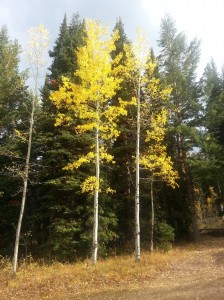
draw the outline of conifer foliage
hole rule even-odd
[[[126,112],[124,103],[120,99],[120,106],[115,106],[111,105],[111,99],[119,88],[120,79],[115,76],[117,71],[118,57],[112,62],[110,54],[115,48],[114,41],[118,38],[116,31],[110,39],[106,30],[97,22],[89,19],[86,23],[87,28],[86,32],[86,36],[84,40],[85,46],[79,48],[77,52],[77,62],[78,68],[75,74],[80,80],[80,84],[73,83],[67,78],[62,78],[62,84],[58,90],[51,94],[51,98],[57,109],[65,109],[73,113],[69,115],[59,112],[55,125],[57,126],[63,123],[69,124],[72,120],[73,116],[79,119],[80,123],[75,128],[79,134],[89,132],[93,134],[93,143],[90,147],[90,151],[83,155],[78,160],[67,165],[65,169],[71,169],[78,168],[83,164],[94,162],[95,168],[95,175],[86,178],[81,187],[82,192],[94,192],[94,213],[93,236],[93,264],[96,264],[98,244],[98,197],[101,190],[102,181],[100,177],[100,167],[103,162],[111,162],[113,158],[107,151],[106,141],[113,142],[119,134],[117,128],[116,120],[121,114],[125,116]],[[110,191],[109,187],[106,191]]]
[[[6,26],[0,30],[0,156],[1,173],[0,188],[0,255],[13,256],[15,229],[22,201],[14,259],[14,274],[21,255],[47,258],[49,262],[55,258],[60,261],[69,262],[88,256],[92,249],[92,264],[96,265],[98,257],[124,251],[132,253],[135,248],[135,261],[140,261],[142,247],[153,250],[163,244],[167,248],[175,236],[179,238],[193,236],[194,240],[198,238],[196,205],[201,208],[206,195],[212,194],[213,206],[210,199],[210,213],[218,211],[218,206],[223,207],[223,132],[224,123],[223,90],[223,74],[219,74],[213,61],[208,64],[201,80],[197,81],[196,70],[199,60],[200,44],[197,38],[188,43],[184,33],[179,33],[172,18],[166,15],[162,22],[159,42],[160,50],[159,57],[155,56],[143,33],[139,30],[136,42],[132,43],[127,37],[122,20],[118,18],[112,33],[98,21],[80,19],[79,14],[74,14],[69,23],[65,15],[59,30],[59,34],[49,55],[52,60],[43,87],[38,84],[38,71],[35,75],[36,84],[32,93],[28,93],[25,83],[26,74],[18,69],[20,49],[18,43],[10,41]],[[39,63],[40,56],[37,52],[36,67]],[[32,45],[36,46],[37,38]]]

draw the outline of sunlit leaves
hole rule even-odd
[[[147,151],[142,155],[140,159],[140,163],[142,166],[150,171],[154,178],[164,180],[168,184],[173,187],[173,188],[177,186],[176,180],[178,179],[178,173],[174,170],[173,163],[170,158],[167,154],[166,147],[164,144],[165,132],[165,127],[167,120],[167,112],[164,107],[159,113],[151,115],[149,127],[150,129],[146,131],[146,136],[145,140],[148,144]]]
[[[118,38],[118,33],[114,32],[112,37],[110,36],[107,28],[102,26],[99,22],[92,20],[86,20],[86,34],[84,38],[84,46],[77,49],[77,61],[78,67],[75,75],[79,80],[79,84],[72,82],[69,78],[63,77],[61,86],[58,91],[54,91],[51,96],[51,100],[58,109],[58,113],[55,126],[66,125],[71,125],[74,119],[79,120],[75,127],[76,133],[81,134],[88,133],[94,137],[97,131],[97,138],[100,142],[100,146],[96,153],[92,152],[97,142],[91,145],[91,151],[74,162],[64,168],[68,169],[78,168],[83,164],[95,163],[99,156],[99,163],[106,162],[113,162],[113,157],[107,151],[106,141],[111,142],[115,140],[119,135],[119,131],[117,127],[117,121],[120,115],[127,115],[126,109],[127,103],[119,98],[119,106],[113,106],[111,102],[112,98],[120,88],[120,84],[122,81],[121,77],[115,75],[120,72],[119,61],[123,55],[118,55],[113,61],[111,57],[111,52],[115,50],[115,42]],[[89,178],[83,183],[82,192],[90,191],[96,187],[95,180]]]
[[[89,177],[85,179],[85,180],[81,185],[81,189],[82,193],[87,192],[92,192],[97,188],[99,188],[99,182],[96,177],[97,176],[89,176]]]
[[[48,30],[44,27],[45,26],[41,24],[36,27],[32,28],[29,32],[30,36],[29,44],[28,59],[31,64],[37,64],[41,67],[45,64],[44,60],[43,55],[47,49],[49,44],[49,34]]]

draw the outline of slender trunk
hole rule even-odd
[[[97,260],[98,242],[98,201],[99,189],[100,169],[99,147],[99,126],[97,126],[95,134],[95,153],[96,157],[95,166],[96,177],[97,185],[95,188],[94,195],[94,215],[93,232],[93,236],[92,255],[92,261],[93,265],[96,265]],[[99,108],[99,103],[97,101],[97,112]]]
[[[154,226],[155,220],[154,205],[154,201],[153,184],[153,174],[152,177],[150,184],[151,194],[151,236],[150,247],[150,251],[153,252],[154,248]]]
[[[18,255],[19,245],[21,230],[22,223],[25,207],[27,191],[28,178],[29,174],[29,166],[31,150],[32,142],[33,127],[34,121],[35,102],[35,98],[33,98],[32,104],[32,108],[30,120],[29,134],[28,141],[28,145],[24,172],[23,183],[23,190],[21,207],[19,216],[18,225],[17,223],[16,237],[14,249],[13,262],[13,267],[12,271],[14,275],[16,274],[18,261]]]
[[[140,198],[139,185],[139,177],[140,179],[139,172],[139,167],[140,141],[140,83],[139,83],[137,99],[137,127],[136,146],[136,183],[135,202],[135,261],[138,262],[140,261],[140,222],[139,215],[140,207],[140,203],[139,196]]]
[[[197,213],[196,210],[194,198],[193,184],[191,176],[192,175],[187,172],[186,177],[187,175],[187,182],[188,194],[190,210],[191,214],[192,232],[192,237],[194,241],[194,242],[198,242],[198,241],[200,237],[198,227]]]
[[[32,106],[30,118],[30,122],[28,138],[28,145],[25,166],[24,170],[23,185],[23,190],[21,207],[19,217],[16,233],[16,237],[14,249],[13,262],[13,274],[16,275],[17,266],[18,262],[18,253],[21,229],[24,212],[25,208],[27,192],[27,187],[29,175],[29,168],[31,151],[33,130],[34,122],[35,106],[36,106],[38,100],[39,72],[41,65],[40,61],[42,60],[43,50],[46,49],[48,42],[47,35],[47,31],[41,26],[33,29],[30,37],[31,37],[30,41],[33,46],[29,50],[28,59],[30,64],[30,68],[34,82],[34,87],[32,95]]]
[[[187,152],[183,151],[183,164],[186,178],[188,197],[189,205],[191,216],[192,234],[192,238],[194,242],[197,242],[199,240],[200,236],[198,228],[197,211],[196,213],[195,200],[194,191],[192,178],[190,169],[186,161],[186,153]]]

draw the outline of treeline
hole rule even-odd
[[[52,60],[44,85],[41,89],[41,99],[36,102],[31,153],[29,168],[27,198],[20,239],[20,256],[22,255],[69,261],[88,256],[98,248],[101,256],[127,251],[133,251],[135,246],[136,261],[140,258],[140,241],[143,248],[153,248],[153,242],[158,246],[166,248],[175,236],[176,240],[198,240],[198,221],[213,213],[222,213],[223,194],[224,94],[224,74],[219,74],[213,60],[208,64],[201,79],[196,78],[200,54],[200,42],[196,39],[188,43],[184,33],[179,33],[172,18],[167,15],[162,21],[159,41],[160,53],[157,58],[152,49],[148,48],[140,32],[136,43],[132,43],[126,35],[122,21],[118,19],[111,35],[105,33],[98,22],[84,21],[76,13],[68,24],[65,16],[60,27],[58,37],[49,55]],[[25,83],[26,73],[19,70],[20,45],[9,38],[6,26],[1,28],[0,35],[0,161],[1,166],[0,195],[0,255],[12,257],[22,196],[28,136],[33,95]]]

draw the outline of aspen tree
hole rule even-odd
[[[150,59],[148,42],[141,29],[138,29],[136,43],[134,44],[129,44],[125,45],[126,64],[125,69],[125,73],[127,78],[132,82],[134,94],[133,101],[135,101],[137,111],[136,114],[136,140],[135,163],[135,226],[135,258],[136,262],[140,261],[140,197],[140,170],[139,166],[140,162],[140,143],[141,121],[141,107],[144,102],[144,95],[142,90],[145,85],[145,72],[149,63],[152,67],[154,64]]]
[[[149,171],[150,190],[151,200],[151,233],[150,250],[153,251],[154,249],[154,228],[155,220],[154,201],[154,197],[153,184],[155,180],[162,180],[174,188],[177,186],[176,180],[178,179],[178,173],[174,170],[173,166],[173,162],[171,161],[171,157],[167,155],[166,147],[164,144],[165,130],[165,126],[167,122],[167,110],[163,107],[160,112],[154,113],[151,114],[149,122],[149,128],[146,132],[145,142],[146,142],[148,146],[146,152],[140,156],[140,163],[143,167]],[[164,95],[169,92],[169,88],[163,91]]]
[[[158,63],[152,58],[146,37],[143,34],[141,30],[138,30],[137,35],[137,42],[133,45],[126,45],[125,52],[127,58],[126,67],[126,75],[133,84],[134,91],[137,110],[136,117],[136,142],[135,165],[136,170],[135,193],[135,260],[140,262],[140,218],[139,214],[140,210],[140,164],[144,165],[143,160],[146,160],[146,156],[144,156],[140,148],[140,134],[143,128],[149,128],[145,141],[147,142],[151,133],[150,130],[153,129],[155,134],[156,127],[150,128],[150,124],[148,124],[147,120],[152,113],[151,109],[155,106],[156,107],[169,97],[171,91],[171,87],[163,88],[159,79],[155,78],[154,73]],[[164,132],[162,130],[163,136],[159,136],[159,140],[154,140],[155,143],[155,147],[161,147],[161,141],[164,136]],[[162,122],[157,124],[161,129],[163,124],[160,114],[152,121],[154,125],[157,119]],[[151,190],[152,207],[153,209],[153,190]],[[154,227],[154,216],[152,222]],[[150,183],[153,189],[153,182]],[[161,117],[165,117],[164,112]],[[154,171],[157,170],[155,166]],[[159,145],[156,145],[158,141]],[[155,176],[157,175],[155,171]]]
[[[14,249],[13,262],[13,274],[15,275],[17,270],[18,256],[19,245],[21,229],[25,206],[27,194],[27,188],[29,176],[30,157],[31,153],[32,141],[34,122],[35,111],[38,101],[39,95],[38,88],[39,84],[40,70],[44,65],[44,60],[43,56],[48,46],[49,38],[48,32],[43,25],[40,25],[30,30],[30,36],[28,57],[28,61],[30,65],[31,72],[31,76],[33,80],[34,84],[33,90],[31,92],[32,101],[31,103],[30,122],[28,134],[27,148],[27,152],[25,165],[22,178],[23,178],[23,186],[22,199],[20,211],[16,233],[16,237]],[[22,133],[17,132],[18,136]]]
[[[119,38],[116,31],[111,38],[107,28],[102,26],[99,22],[92,20],[86,20],[86,35],[84,39],[85,46],[79,48],[77,52],[77,63],[78,67],[75,73],[80,82],[79,84],[72,83],[69,78],[63,77],[62,82],[63,82],[58,91],[52,92],[51,99],[59,111],[55,125],[58,126],[62,124],[71,124],[73,118],[77,118],[81,121],[76,125],[75,129],[78,134],[88,133],[92,135],[94,142],[86,155],[81,156],[78,160],[67,165],[64,169],[67,170],[77,168],[84,164],[94,163],[95,167],[95,176],[90,176],[82,183],[81,188],[82,192],[92,193],[94,197],[93,240],[92,245],[92,263],[95,265],[97,261],[98,241],[98,220],[99,194],[101,191],[102,178],[100,176],[100,167],[103,162],[113,162],[113,156],[108,153],[106,142],[113,142],[119,134],[116,122],[117,118],[121,115],[126,115],[125,102],[120,99],[118,107],[111,104],[111,99],[120,87],[121,78],[115,76],[119,69],[119,62],[121,55],[112,60],[110,53],[115,50],[115,41]],[[112,191],[109,187],[106,192]],[[61,112],[65,110],[68,112]]]

